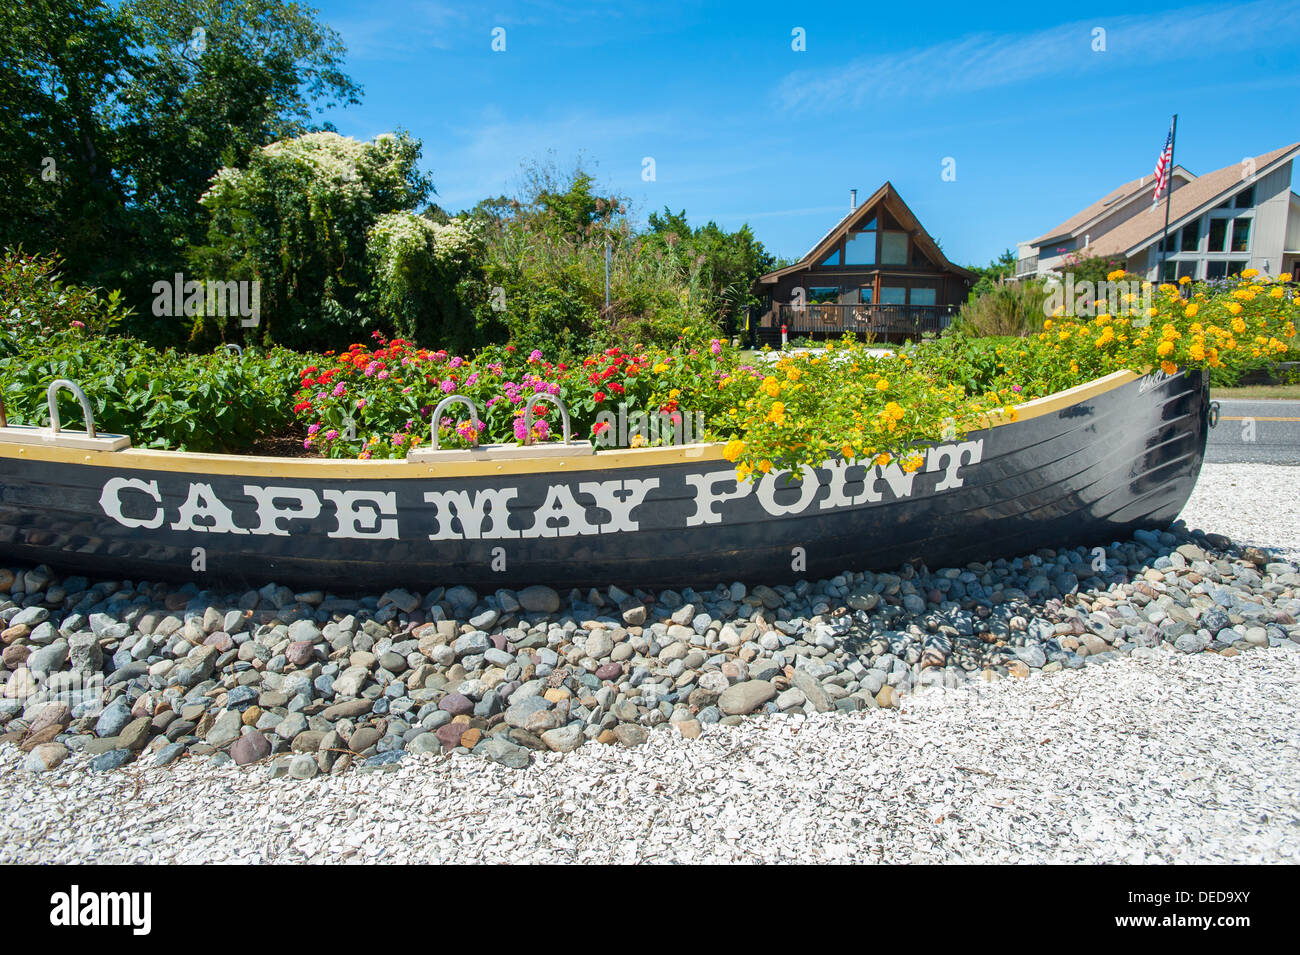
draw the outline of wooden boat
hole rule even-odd
[[[49,565],[102,578],[195,579],[202,585],[260,585],[271,581],[344,592],[400,586],[423,589],[456,583],[487,587],[543,583],[559,587],[618,584],[645,587],[827,577],[848,569],[886,569],[917,560],[934,567],[1125,538],[1136,528],[1164,528],[1178,515],[1196,482],[1206,446],[1209,386],[1201,373],[1119,373],[1019,406],[1015,418],[929,449],[919,472],[830,461],[793,483],[783,474],[739,484],[718,443],[601,452],[577,443],[467,451],[429,451],[398,461],[319,460],[183,453],[129,448],[126,437],[60,430],[56,413],[49,428],[0,427],[0,560]]]

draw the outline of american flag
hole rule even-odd
[[[1174,129],[1172,123],[1166,142],[1158,160],[1155,171],[1155,189],[1153,195],[1153,204],[1157,203],[1161,197],[1162,193],[1169,185],[1170,169],[1172,161],[1174,138]]]

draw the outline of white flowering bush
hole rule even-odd
[[[333,347],[374,330],[426,338],[460,325],[468,309],[461,297],[474,295],[481,283],[472,280],[479,239],[463,223],[435,224],[416,215],[413,210],[427,198],[432,184],[415,168],[421,145],[405,133],[383,135],[368,143],[329,132],[317,132],[273,143],[255,152],[244,167],[220,169],[201,201],[211,214],[206,244],[190,249],[190,259],[199,279],[261,281],[261,324],[246,333],[257,340],[305,348]],[[241,332],[236,320],[200,316],[191,337],[231,337]]]

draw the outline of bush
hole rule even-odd
[[[292,422],[291,397],[302,357],[278,348],[266,354],[250,347],[239,357],[222,350],[213,354],[189,355],[169,350],[160,352],[132,338],[96,338],[78,329],[55,332],[42,339],[22,338],[12,355],[0,359],[0,390],[11,424],[49,426],[46,390],[55,379],[66,378],[78,384],[89,397],[98,431],[130,435],[134,446],[200,452],[241,451],[265,434],[281,431]],[[59,394],[60,419],[65,427],[84,429],[82,408],[66,391]]]
[[[1041,330],[1045,317],[1043,306],[1048,297],[1041,283],[1034,281],[1010,282],[999,279],[983,294],[973,295],[963,306],[950,328],[954,334],[986,336],[1027,335]]]
[[[38,339],[60,330],[81,328],[92,334],[107,332],[132,313],[124,304],[118,291],[103,294],[101,289],[65,284],[61,276],[62,260],[56,255],[37,256],[24,254],[20,249],[6,248],[0,261],[0,348],[7,342],[11,351],[19,337]]]

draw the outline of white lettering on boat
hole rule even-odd
[[[983,461],[983,439],[938,445],[925,450],[923,466],[906,471],[896,458],[885,465],[828,461],[820,468],[804,466],[797,481],[784,471],[770,473],[753,482],[739,481],[730,464],[702,473],[665,472],[654,478],[558,481],[542,485],[535,478],[524,485],[423,490],[413,500],[425,502],[413,517],[398,512],[414,503],[394,490],[336,489],[236,484],[219,492],[206,480],[162,488],[159,481],[116,476],[105,481],[99,501],[103,513],[124,528],[159,529],[170,515],[172,531],[283,537],[323,532],[328,538],[396,540],[418,533],[430,541],[560,538],[641,531],[714,525],[765,515],[780,519],[959,489],[965,485],[964,470]],[[318,525],[328,506],[332,510],[333,528]],[[229,498],[235,487],[242,489],[242,498]],[[426,522],[416,531],[411,521]]]
[[[746,497],[753,492],[753,483],[739,481],[734,469],[729,468],[701,475],[686,475],[686,483],[695,489],[695,512],[687,518],[687,526],[722,523],[722,515],[713,509],[716,503],[734,500]],[[730,484],[733,489],[725,492],[718,492],[717,485]]]
[[[428,535],[430,540],[487,539],[519,538],[520,534],[507,526],[509,504],[517,497],[517,491],[512,488],[497,488],[472,492],[461,490],[426,492],[422,498],[435,506],[435,532]],[[458,533],[452,524],[455,519],[459,520],[461,529]],[[482,527],[485,516],[489,522],[487,528]]]
[[[114,477],[105,483],[99,502],[101,507],[107,515],[125,527],[153,529],[163,524],[164,514],[157,480],[147,482],[137,479]],[[147,519],[126,517],[122,511],[121,492],[128,489],[143,492],[151,497],[156,505],[154,516]]]
[[[365,539],[399,539],[395,492],[363,491],[359,490],[345,491],[327,489],[322,492],[326,500],[334,504],[337,522],[337,528],[327,535],[332,538]]]

